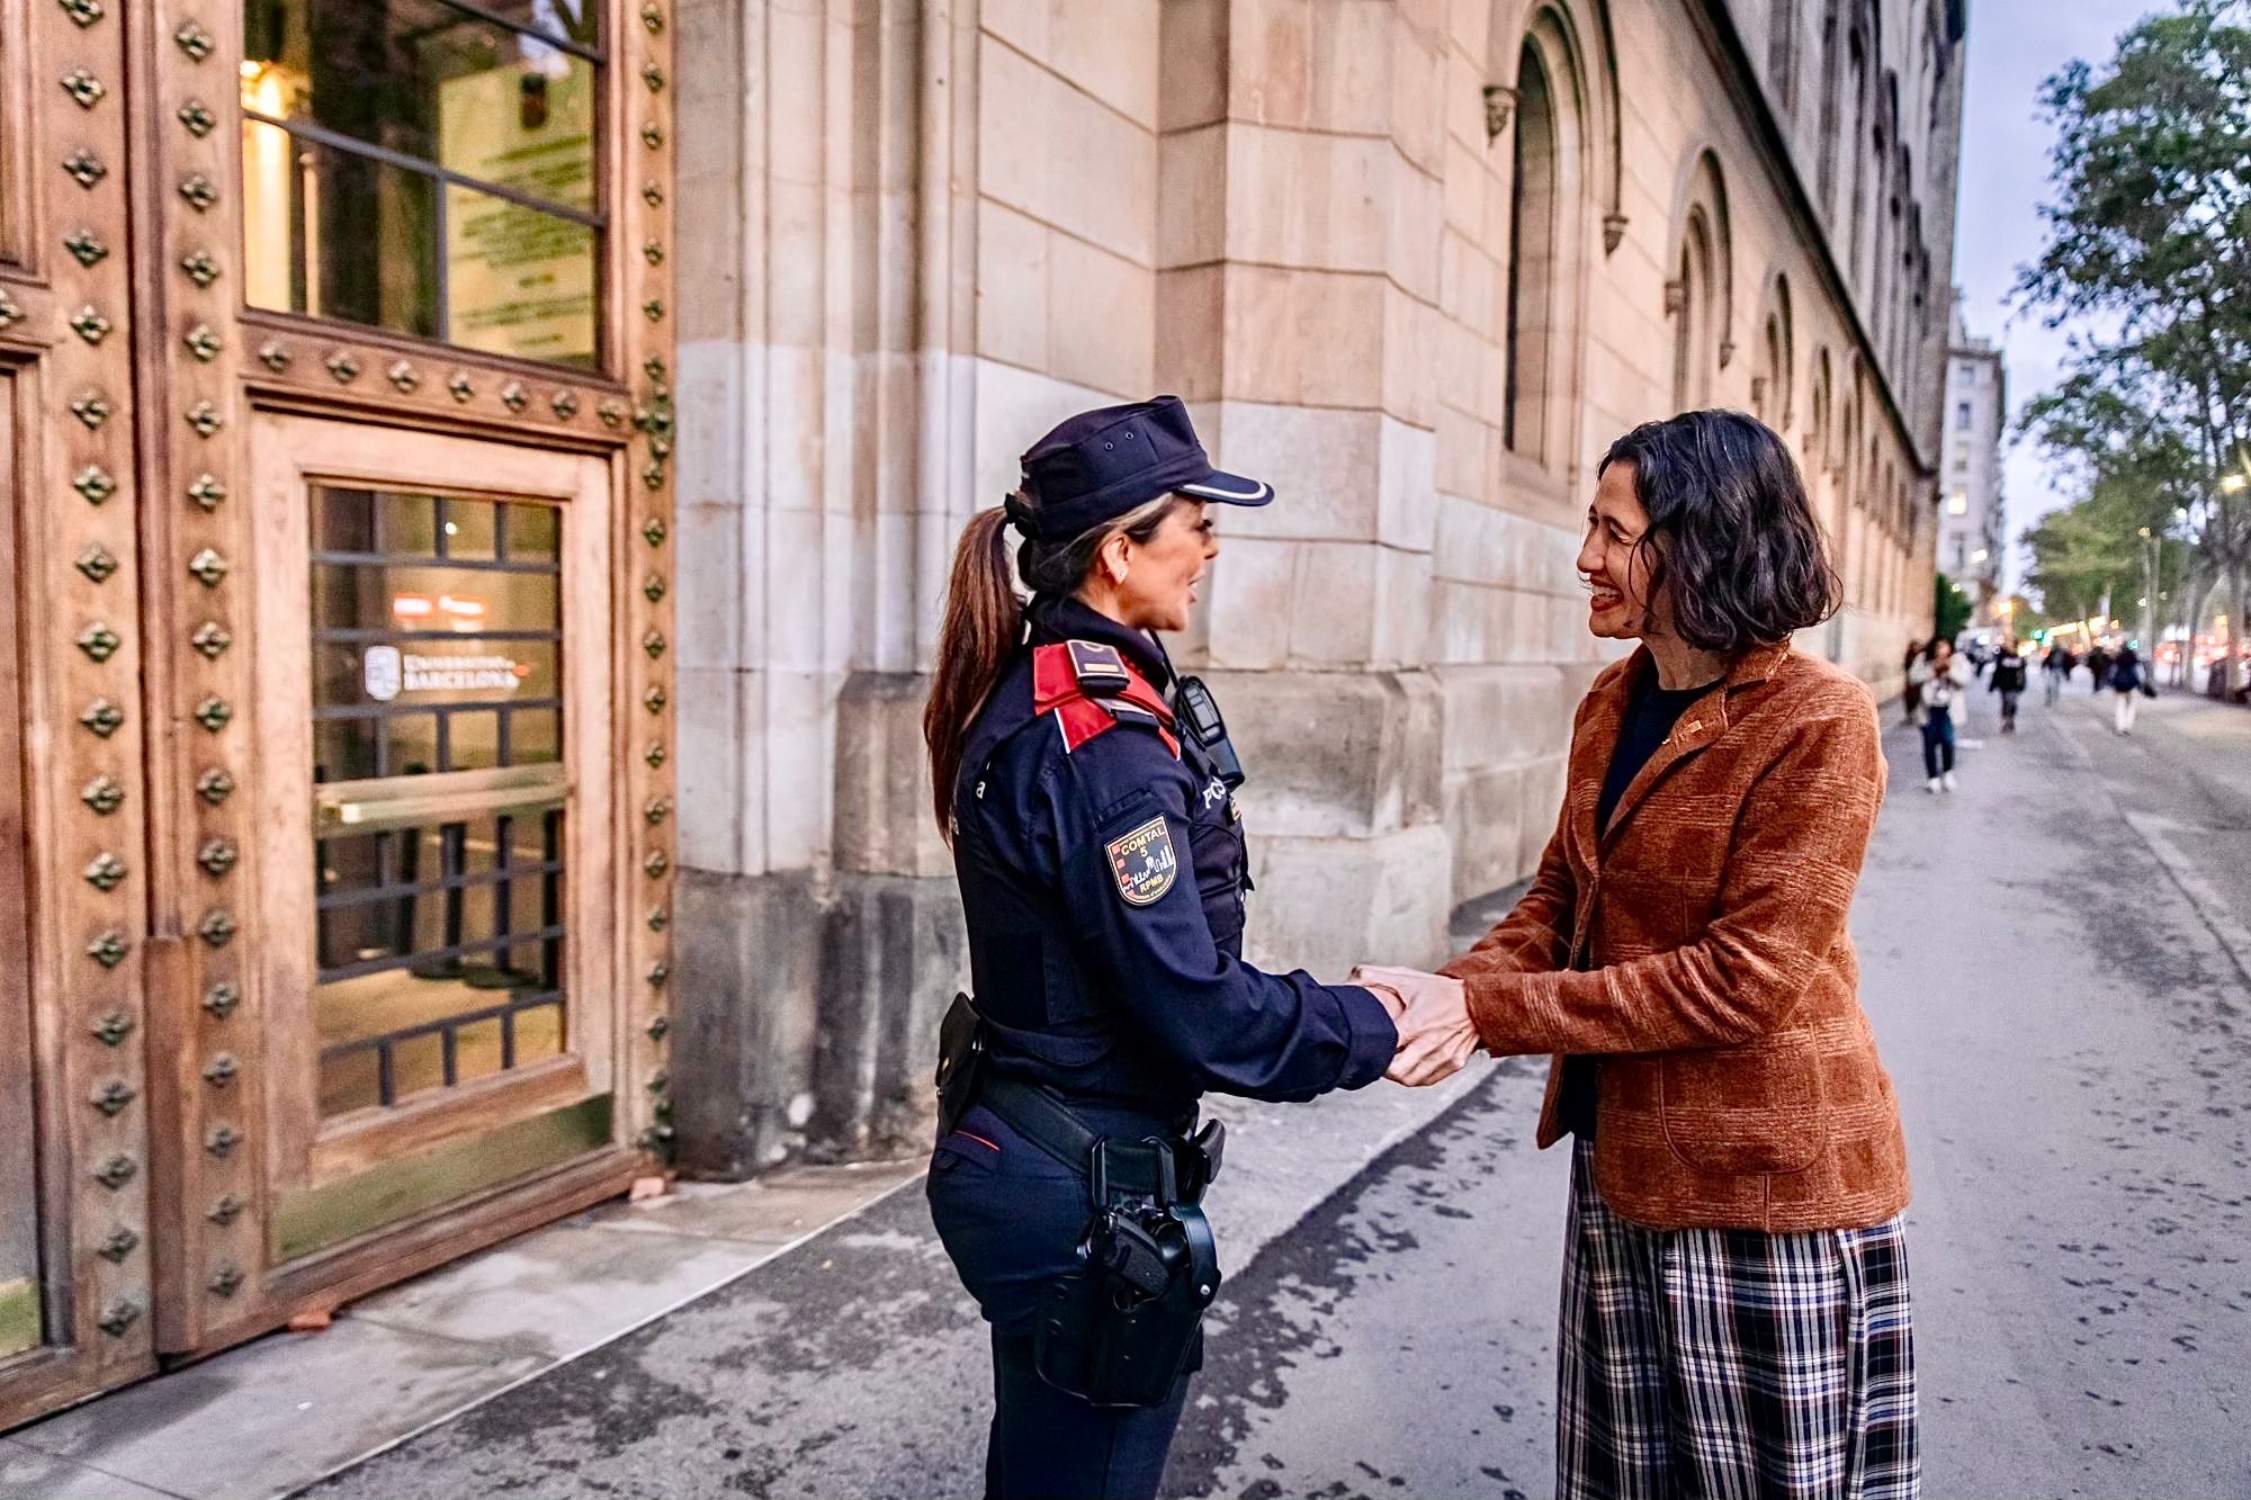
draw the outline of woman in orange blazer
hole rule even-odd
[[[1402,1053],[1391,1072],[1405,1082],[1434,1081],[1474,1052],[1553,1055],[1538,1143],[1576,1136],[1559,1345],[1558,1496],[1833,1497],[1896,1500],[1919,1492],[1919,1458],[1907,1271],[1900,1219],[1909,1187],[1897,1105],[1861,1006],[1846,917],[1886,781],[1875,701],[1857,679],[1788,645],[1836,609],[1841,591],[1795,465],[1776,434],[1739,413],[1692,412],[1627,433],[1604,456],[1580,558],[1594,635],[1641,644],[1598,677],[1577,712],[1563,810],[1526,896],[1481,942],[1440,971],[1452,981],[1409,978],[1415,1006],[1460,1005],[1452,1035]]]

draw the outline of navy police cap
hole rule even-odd
[[[1269,485],[1214,469],[1194,431],[1186,408],[1177,396],[1165,395],[1149,401],[1092,410],[1067,419],[1022,456],[1023,483],[1034,503],[1028,507],[1011,497],[1008,518],[1026,536],[1050,541],[1071,539],[1173,491],[1206,501],[1256,507],[1274,499]]]

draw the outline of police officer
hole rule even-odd
[[[970,522],[954,560],[933,691],[925,715],[938,819],[951,841],[969,934],[974,1001],[958,1000],[942,1042],[940,1131],[927,1192],[947,1253],[991,1326],[996,1409],[988,1445],[986,1493],[993,1500],[1153,1496],[1201,1349],[1199,1318],[1218,1286],[1219,1270],[1198,1202],[1218,1162],[1219,1128],[1194,1129],[1204,1091],[1291,1102],[1370,1083],[1394,1060],[1402,1004],[1397,993],[1261,972],[1240,960],[1248,861],[1233,787],[1243,778],[1207,690],[1177,678],[1155,631],[1182,629],[1217,546],[1208,506],[1269,504],[1271,488],[1212,468],[1177,397],[1086,412],[1063,423],[1024,455],[1020,490]],[[1033,596],[1023,607],[1011,585],[1005,528],[1020,533],[1015,570]]]

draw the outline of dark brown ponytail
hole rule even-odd
[[[954,788],[971,719],[986,698],[1021,636],[1023,611],[1012,583],[1003,507],[979,511],[968,523],[957,547],[951,569],[931,691],[922,720],[930,761],[934,810],[940,830],[950,843]]]

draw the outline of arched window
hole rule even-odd
[[[1840,97],[1842,56],[1838,0],[1825,0],[1820,38],[1821,54],[1821,83],[1817,185],[1817,199],[1820,211],[1828,216],[1831,226],[1835,224],[1838,147],[1842,118]]]
[[[1514,137],[1507,305],[1504,447],[1537,462],[1544,458],[1551,311],[1556,275],[1557,203],[1558,171],[1554,93],[1536,47],[1528,40],[1520,52]]]
[[[1809,484],[1820,485],[1829,468],[1833,441],[1833,390],[1830,357],[1826,348],[1817,349],[1812,362],[1809,403],[1810,422],[1803,452],[1805,476]]]
[[[1803,0],[1773,0],[1770,19],[1769,66],[1772,91],[1778,113],[1786,117],[1794,115],[1796,103],[1797,33],[1798,9]]]
[[[1508,30],[1499,13],[1517,6],[1496,1],[1489,67],[1509,95],[1509,212],[1505,267],[1505,298],[1499,424],[1505,450],[1542,467],[1554,467],[1572,448],[1572,403],[1559,397],[1577,384],[1577,278],[1587,257],[1591,135],[1585,47],[1569,16],[1553,5],[1539,5],[1523,30]]]
[[[1731,353],[1732,253],[1727,191],[1717,158],[1708,150],[1696,155],[1681,183],[1675,215],[1674,277],[1667,285],[1667,312],[1674,324],[1673,400],[1676,410],[1699,409],[1713,404],[1718,370],[1726,364]]]
[[[1757,362],[1752,383],[1752,406],[1758,418],[1786,437],[1794,415],[1794,358],[1791,304],[1787,278],[1778,272],[1770,285],[1760,331]]]
[[[1868,131],[1867,64],[1862,40],[1857,31],[1850,36],[1847,46],[1847,99],[1851,114],[1851,131],[1847,139],[1852,155],[1849,214],[1845,216],[1849,235],[1847,265],[1848,278],[1857,286],[1862,263],[1862,242],[1868,185],[1865,181]]]
[[[1677,411],[1699,409],[1710,405],[1711,379],[1713,252],[1710,228],[1700,207],[1692,210],[1682,240],[1676,289],[1673,403]]]

